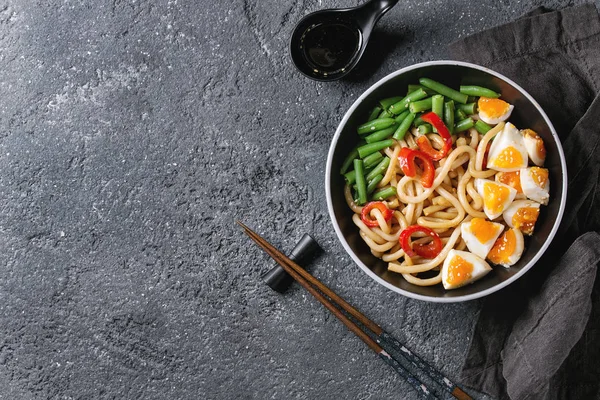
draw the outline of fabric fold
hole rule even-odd
[[[596,266],[600,259],[600,235],[595,232],[589,232],[578,238],[561,258],[553,273],[545,282],[539,295],[530,300],[525,310],[517,320],[502,352],[503,366],[503,374],[507,382],[507,391],[511,399],[547,398],[551,380],[580,338],[587,324],[591,310],[591,294],[596,276]]]
[[[502,73],[515,81],[531,94],[547,113],[557,131],[565,151],[569,181],[566,210],[558,233],[546,253],[528,273],[507,288],[486,298],[479,317],[462,371],[463,383],[500,399],[547,399],[600,398],[600,381],[587,379],[587,371],[600,371],[598,360],[588,359],[585,353],[600,355],[600,345],[582,338],[582,332],[600,332],[600,318],[588,319],[589,315],[600,315],[600,285],[595,280],[600,251],[600,193],[598,182],[600,178],[600,21],[596,7],[592,3],[557,11],[538,8],[515,21],[460,40],[449,46],[453,58],[477,63]]]

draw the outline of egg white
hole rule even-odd
[[[474,184],[478,194],[482,197],[484,205],[483,204],[484,212],[489,219],[493,220],[499,217],[510,205],[513,201],[516,196],[517,192],[514,188],[502,183],[480,178],[476,178]],[[501,186],[509,189],[509,196],[503,203],[500,211],[494,212],[487,207],[484,195],[484,185],[490,183],[496,185]]]
[[[534,131],[530,130],[522,130],[521,133],[523,134],[524,142],[528,155],[531,160],[535,165],[539,166],[543,166],[545,161],[545,154],[540,152],[538,149],[538,143],[541,142],[542,147],[544,146],[543,141]]]
[[[472,231],[472,220],[461,223],[461,235],[467,246],[470,252],[484,259],[488,256],[487,255],[493,246],[496,240],[500,235],[504,229],[503,225],[499,223],[491,222],[494,226],[495,230],[495,235],[489,240],[483,243],[479,241],[479,240]]]
[[[527,154],[529,154],[529,158],[533,163],[539,167],[543,166],[546,159],[546,153],[543,140],[536,132],[530,129],[522,129],[521,133],[523,136],[523,140],[525,143],[525,147],[527,150]],[[542,149],[541,152],[538,146],[541,145]]]
[[[489,264],[484,260],[472,253],[464,251],[454,250],[455,249],[449,251],[448,255],[446,258],[442,267],[442,284],[446,290],[453,289],[464,286],[480,279],[492,270]],[[473,265],[473,269],[470,278],[458,284],[452,284],[448,282],[448,271],[451,260],[457,255]]]
[[[520,171],[520,179],[522,190],[526,197],[547,206],[549,199],[549,178],[543,187],[539,187],[531,175],[531,168],[525,168]]]
[[[495,137],[490,147],[487,164],[487,168],[499,171],[508,172],[516,171],[526,167],[528,163],[528,155],[523,136],[511,122],[505,124],[503,130],[497,135]],[[507,167],[498,165],[498,158],[503,150],[511,146],[522,156],[522,162],[518,165],[511,167]]]

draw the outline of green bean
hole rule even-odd
[[[492,129],[492,127],[483,121],[481,120],[477,120],[474,125],[475,128],[480,134],[485,135],[488,131]]]
[[[444,122],[451,134],[454,132],[454,114],[455,108],[454,101],[450,100],[444,104]]]
[[[356,175],[356,171],[354,170],[352,170],[344,174],[344,178],[347,184],[350,185],[354,183],[355,181]]]
[[[422,89],[418,89],[415,91],[410,93],[400,101],[394,104],[389,107],[389,111],[395,115],[400,113],[408,107],[409,103],[420,100],[427,97],[427,93]]]
[[[382,110],[379,106],[375,106],[372,111],[371,111],[367,120],[368,122],[378,118],[377,117]]]
[[[365,137],[365,141],[368,143],[378,142],[378,141],[386,139],[392,136],[397,128],[398,124],[395,124],[387,128],[377,131]]]
[[[361,205],[366,203],[367,199],[367,190],[364,173],[363,167],[363,160],[356,159],[353,161],[354,165],[354,169],[356,172],[356,179],[357,191],[358,195],[357,204]]]
[[[456,109],[454,114],[455,118],[455,120],[462,120],[468,117],[467,116],[461,109]]]
[[[433,129],[431,125],[427,123],[424,124],[419,126],[418,127],[418,132],[421,136],[422,135],[433,132]]]
[[[473,127],[474,126],[474,122],[472,118],[467,118],[461,121],[460,121],[455,125],[454,130],[455,133],[461,132],[469,129]]]
[[[407,94],[409,94],[421,88],[424,89],[426,88],[422,86],[417,84],[409,84]]]
[[[377,164],[384,156],[379,152],[375,152],[368,156],[363,159],[364,166],[365,170]]]
[[[373,193],[376,188],[378,183],[383,179],[384,175],[383,174],[379,174],[376,176],[371,180],[367,181],[367,194],[369,194]],[[355,184],[352,186],[355,191],[357,190],[357,185]]]
[[[359,126],[357,129],[358,134],[360,135],[373,132],[390,127],[397,122],[392,118],[379,118],[374,120],[373,120]]]
[[[460,93],[464,94],[468,96],[486,97],[491,98],[496,98],[500,97],[500,94],[490,89],[479,86],[471,85],[460,85]]]
[[[370,194],[374,192],[378,185],[384,177],[383,174],[378,174],[372,179],[368,182],[367,187],[367,194]]]
[[[377,166],[376,166],[366,175],[366,179],[369,181],[379,174],[383,174],[387,169],[390,163],[390,158],[388,157],[384,157]]]
[[[392,139],[383,140],[378,142],[369,143],[358,148],[359,157],[364,158],[373,153],[381,150],[388,147],[392,146],[394,142]]]
[[[395,118],[395,120],[397,123],[401,123],[410,113],[410,111],[409,110],[405,110]]]
[[[370,160],[371,164],[367,166],[364,159],[363,162],[363,169],[365,174],[369,173],[374,167],[378,163],[380,162],[383,157],[383,155],[379,152],[375,152],[377,153],[373,153],[373,155],[378,156],[376,161]],[[356,177],[356,171],[354,170],[350,170],[352,171],[347,172],[343,175],[346,182],[350,185],[355,183]]]
[[[413,122],[415,118],[415,114],[414,113],[410,113],[400,124],[397,129],[393,135],[393,138],[397,140],[402,140]]]
[[[346,182],[350,185],[354,184],[353,188],[355,186],[356,178],[356,170],[352,170],[343,175]],[[363,170],[364,174],[367,174],[372,171],[373,167],[369,168],[363,167],[364,171]]]
[[[388,111],[389,110],[384,110],[379,114],[378,118],[392,118],[395,116]]]
[[[418,80],[420,84],[433,90],[455,101],[463,104],[467,103],[468,96],[457,91],[449,87],[431,79],[427,78],[422,78]]]
[[[444,96],[440,95],[436,95],[432,96],[432,111],[436,114],[441,118],[443,117]]]
[[[384,99],[379,101],[380,105],[383,110],[387,110],[390,106],[396,103],[401,100],[402,100],[402,97],[400,96],[395,96],[397,97],[392,97]]]
[[[475,102],[470,102],[472,103],[462,104],[458,104],[456,108],[461,110],[467,115],[471,115],[476,113],[477,111],[477,103]]]
[[[373,200],[380,200],[378,201],[384,200],[397,194],[396,188],[392,186],[388,187],[380,190],[376,192],[371,196]]]
[[[342,175],[345,174],[348,169],[352,164],[354,159],[359,157],[358,156],[358,148],[366,143],[362,139],[359,143],[350,153],[344,160],[341,167],[340,172]]]
[[[424,111],[429,110],[432,108],[432,98],[430,97],[425,99],[409,103],[409,109],[411,113],[416,113]]]
[[[418,84],[409,84],[408,86],[408,90],[407,94],[409,94],[419,89],[421,89],[425,91],[428,95],[434,95],[437,93],[436,92],[430,89]]]
[[[414,119],[413,124],[417,127],[426,123],[421,117],[421,114]]]
[[[468,103],[476,102],[478,101],[478,97],[476,96],[468,96],[467,104]]]

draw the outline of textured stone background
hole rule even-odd
[[[371,46],[368,65],[348,80],[326,84],[310,81],[293,70],[286,46],[293,26],[303,15],[320,8],[357,5],[360,1],[146,1],[0,1],[0,399],[66,399],[115,398],[140,399],[252,398],[295,399],[415,399],[415,393],[323,308],[297,287],[280,296],[263,285],[258,276],[272,264],[232,223],[238,217],[287,251],[304,232],[312,233],[328,252],[311,269],[317,276],[451,377],[457,377],[478,310],[478,302],[442,306],[409,300],[375,284],[354,265],[338,243],[328,221],[323,182],[328,143],[341,116],[359,94],[384,75],[412,63],[446,57],[445,45],[450,41],[513,19],[541,3],[556,8],[584,1],[497,1],[402,1],[381,20]]]

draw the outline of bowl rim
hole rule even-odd
[[[451,303],[469,301],[489,295],[509,285],[527,272],[540,258],[545,252],[553,240],[561,222],[566,204],[567,190],[567,175],[566,162],[561,142],[549,118],[537,101],[523,88],[507,77],[491,69],[473,63],[451,60],[437,60],[414,64],[398,70],[387,75],[372,85],[354,101],[341,120],[331,141],[326,166],[325,183],[326,197],[329,216],[332,223],[338,239],[346,251],[357,265],[368,275],[378,283],[391,290],[407,297],[419,300],[438,303]],[[517,273],[504,281],[492,287],[473,294],[451,297],[432,297],[413,293],[395,286],[381,278],[365,265],[352,250],[342,233],[335,217],[330,187],[333,156],[343,128],[354,111],[363,100],[375,90],[388,81],[407,72],[424,67],[437,65],[456,66],[466,67],[482,71],[501,79],[520,91],[536,108],[541,114],[557,144],[563,178],[562,183],[562,194],[556,219],[548,237],[534,257]]]

